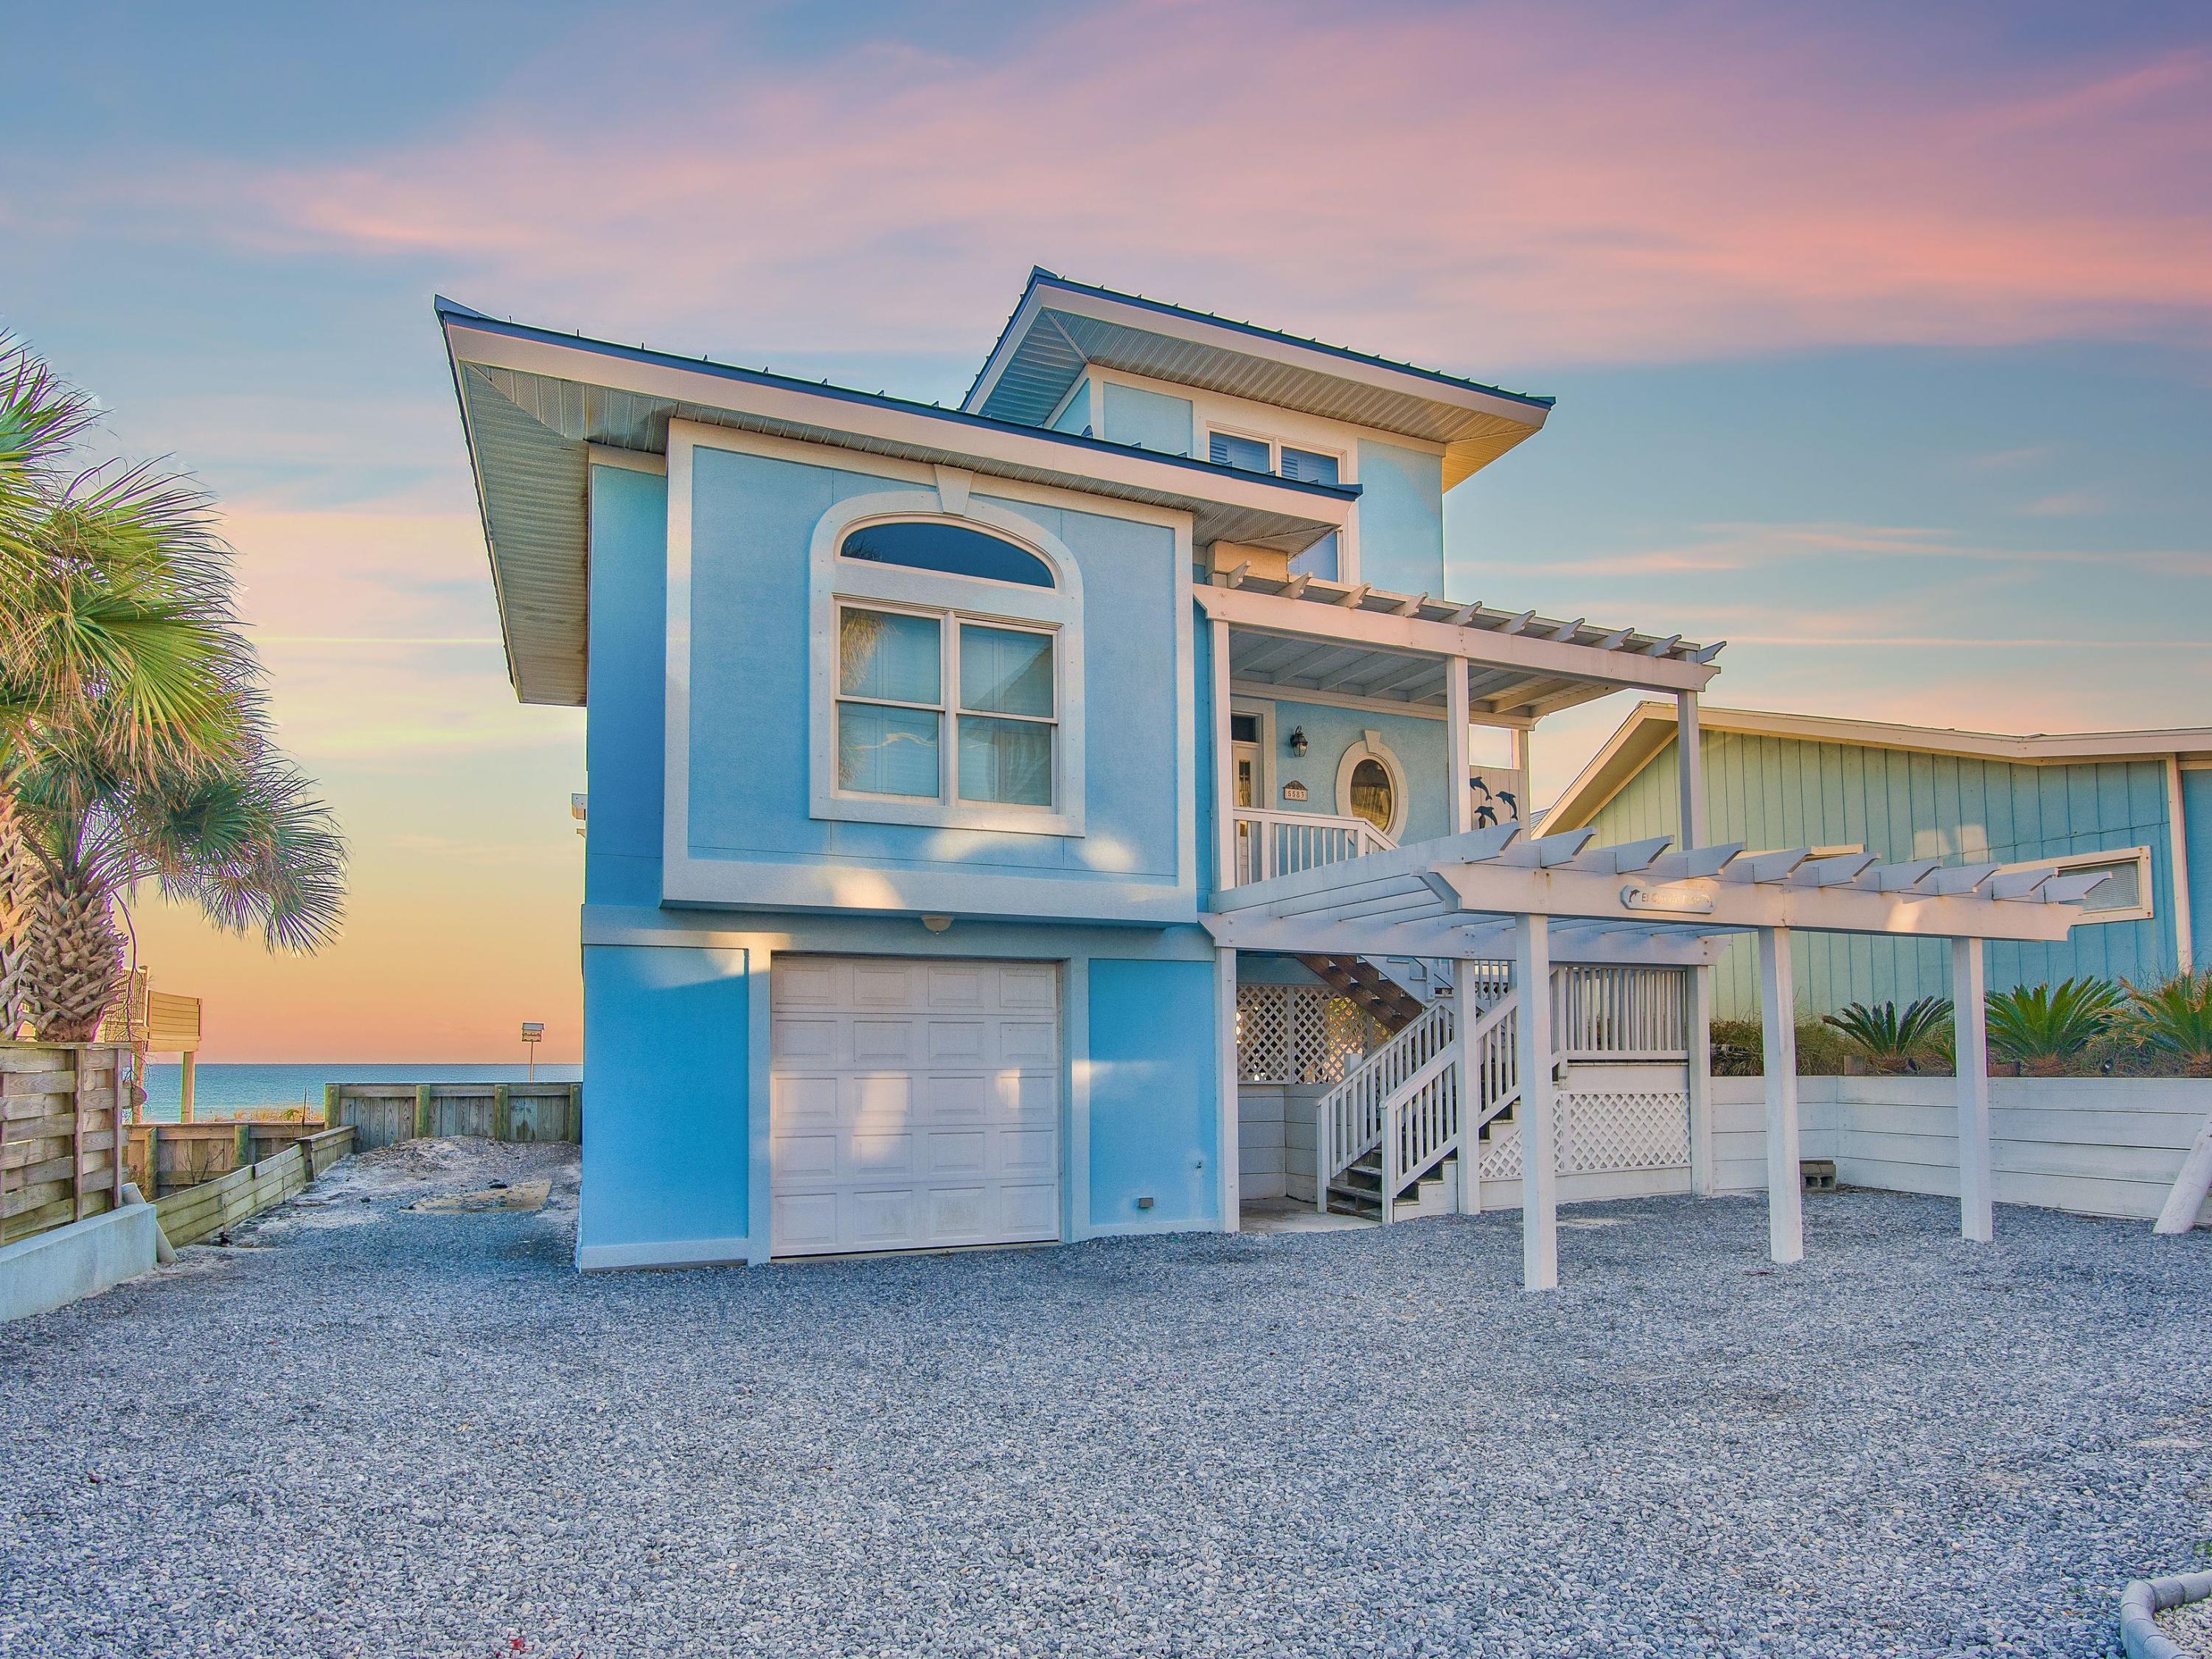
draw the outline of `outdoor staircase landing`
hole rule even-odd
[[[1388,1035],[1396,1035],[1422,1013],[1425,1004],[1365,958],[1349,955],[1301,954],[1297,960],[1332,988],[1374,1018]]]

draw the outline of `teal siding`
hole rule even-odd
[[[2185,770],[2180,775],[2190,892],[2192,939],[2196,965],[2212,963],[2212,769]]]
[[[1360,580],[1389,592],[1440,595],[1444,592],[1442,467],[1441,457],[1364,440],[1358,444]]]
[[[1189,400],[1109,382],[1103,388],[1104,439],[1187,458],[1193,453],[1194,406]]]
[[[2140,980],[2162,978],[2177,966],[2164,762],[2154,758],[2043,767],[1723,732],[1709,732],[1705,743],[1709,838],[1759,848],[1856,844],[1887,860],[1937,857],[1948,863],[2005,862],[2148,845],[2151,850],[2152,920],[2082,925],[2059,945],[1991,944],[1988,956],[1991,987],[2051,982],[2077,974]],[[1850,1003],[1948,994],[1948,955],[1941,942],[1801,933],[1795,941],[1799,997],[1807,1008],[1824,1012]],[[1592,820],[1604,845],[1678,831],[1679,802],[1674,747],[1671,742]],[[1754,956],[1747,939],[1730,945],[1717,970],[1716,1007],[1721,1017],[1752,1017],[1758,1010]]]

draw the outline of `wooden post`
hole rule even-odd
[[[112,1050],[112,1073],[115,1087],[113,1103],[110,1110],[112,1176],[111,1209],[122,1209],[126,1176],[125,1163],[127,1131],[124,1108],[126,1091],[125,1057],[133,1054],[128,1047],[118,1047]],[[129,1081],[136,1082],[134,1063]]]
[[[580,1146],[583,1137],[583,1085],[579,1081],[568,1085],[569,1125],[571,1138]]]
[[[1471,784],[1468,665],[1465,658],[1453,657],[1445,659],[1448,700],[1448,775],[1451,778],[1449,825],[1451,834],[1463,834],[1473,828],[1474,811]]]
[[[335,1082],[325,1085],[324,1123],[325,1129],[339,1127],[343,1091],[342,1085]]]
[[[432,1085],[422,1084],[417,1085],[416,1097],[415,1138],[431,1138],[434,1131],[434,1109]]]
[[[1217,1061],[1218,1115],[1218,1196],[1221,1231],[1232,1233],[1241,1231],[1240,1066],[1238,1061],[1237,972],[1237,951],[1224,948],[1216,951]]]
[[[1553,1054],[1551,986],[1551,957],[1547,916],[1524,915],[1517,917],[1515,968],[1519,998],[1516,1021],[1520,1135],[1522,1164],[1522,1213],[1524,1290],[1555,1289],[1558,1285],[1555,1150],[1556,1102],[1553,1073]]]
[[[495,1085],[493,1093],[493,1139],[504,1142],[512,1139],[512,1100],[510,1085],[502,1083]]]
[[[2158,1235],[2179,1235],[2191,1231],[2208,1194],[2212,1194],[2212,1115],[2208,1116],[2184,1158],[2180,1171],[2152,1230]]]
[[[1711,1063],[1711,1016],[1712,1003],[1712,969],[1707,965],[1694,965],[1684,970],[1685,1030],[1687,1055],[1688,1126],[1691,1190],[1695,1196],[1711,1197],[1718,1188],[1713,1152],[1713,1097]]]
[[[71,1105],[71,1165],[70,1192],[72,1219],[82,1219],[87,1213],[88,1197],[83,1182],[83,1146],[85,1118],[88,1111],[84,1098],[87,1073],[94,1051],[88,1047],[72,1049],[70,1058],[73,1062]]]
[[[1793,1263],[1802,1260],[1802,1200],[1795,1030],[1794,969],[1788,927],[1758,929],[1766,1116],[1766,1139],[1771,1258],[1778,1263]]]
[[[196,1088],[196,1050],[185,1049],[180,1054],[180,1122],[194,1122]]]
[[[235,1167],[246,1168],[256,1163],[253,1131],[250,1120],[239,1120],[235,1130]]]
[[[1985,1009],[1985,966],[1983,940],[1955,937],[1952,941],[1954,1020],[1957,1091],[1961,1237],[1968,1241],[1988,1243],[1993,1239],[1992,1173]]]
[[[1476,1083],[1479,1073],[1471,1036],[1481,1016],[1473,991],[1474,963],[1464,958],[1455,961],[1455,981],[1452,994],[1455,1051],[1454,1064],[1457,1073],[1459,1213],[1469,1215],[1480,1213],[1480,1150],[1478,1126],[1473,1121],[1477,1106]]]

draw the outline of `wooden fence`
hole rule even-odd
[[[258,1158],[216,1177],[174,1190],[155,1202],[156,1216],[172,1246],[181,1247],[220,1233],[297,1194],[354,1148],[355,1133],[349,1127],[331,1130],[312,1129],[271,1156]]]
[[[126,1176],[150,1201],[218,1178],[232,1171],[271,1158],[327,1127],[318,1122],[242,1117],[228,1121],[213,1120],[185,1123],[146,1123],[127,1126]]]
[[[327,1124],[349,1126],[358,1132],[357,1149],[366,1151],[412,1138],[468,1135],[507,1141],[581,1141],[582,1088],[581,1083],[532,1083],[380,1084],[352,1083],[326,1085],[325,1117]]]
[[[12,1242],[119,1206],[125,1172],[117,1152],[118,1103],[130,1081],[131,1050],[118,1044],[0,1044],[0,1243]]]

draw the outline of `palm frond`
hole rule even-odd
[[[2120,989],[2109,981],[2089,977],[2069,978],[2057,986],[2021,988],[1990,994],[1986,1002],[1986,1026],[1990,1048],[1998,1058],[2019,1063],[2029,1072],[2054,1072],[2080,1055],[2111,1026],[2122,1001]]]
[[[2176,1056],[2191,1076],[2212,1076],[2212,966],[2194,972],[2184,971],[2158,985],[2145,988],[2127,982],[2127,1003],[2118,1021],[2123,1035],[2142,1047]]]
[[[1823,1023],[1837,1030],[1880,1069],[1889,1070],[1911,1065],[1924,1054],[1942,1047],[1952,1019],[1952,1005],[1948,998],[1924,997],[1913,1001],[1901,1013],[1893,1000],[1873,1006],[1854,1002],[1835,1014],[1823,1016]]]

